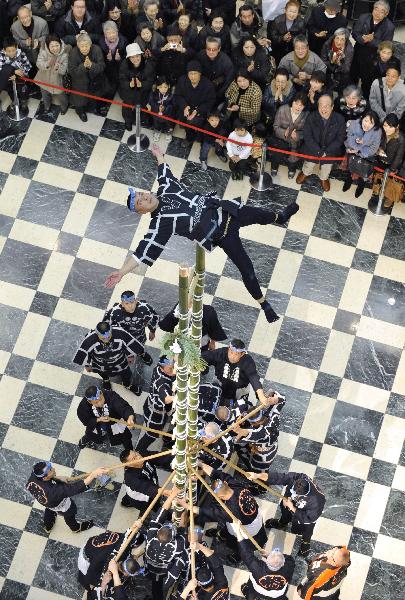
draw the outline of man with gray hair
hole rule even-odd
[[[249,580],[241,585],[241,591],[244,597],[248,600],[267,600],[270,598],[276,598],[279,600],[287,600],[288,587],[293,575],[295,561],[291,556],[283,554],[279,548],[274,548],[269,552],[263,551],[263,556],[260,558],[257,557],[250,542],[245,537],[238,522],[235,528],[240,554],[243,561],[250,571]]]
[[[235,70],[232,62],[227,54],[221,51],[221,39],[209,35],[206,39],[206,47],[199,52],[196,58],[200,62],[202,70],[202,75],[208,78],[215,87],[216,101],[217,104],[224,100],[225,94],[234,77]]]
[[[49,33],[48,24],[44,19],[38,16],[33,16],[30,8],[26,6],[22,6],[17,13],[18,18],[11,27],[11,32],[13,37],[18,44],[19,48],[23,50],[31,64],[35,65],[37,59],[40,46],[44,42],[46,37]]]
[[[287,69],[291,80],[299,89],[309,83],[310,78],[314,71],[321,71],[326,73],[326,66],[319,56],[310,50],[307,39],[304,35],[300,34],[295,37],[293,41],[294,50],[285,55],[281,60],[279,64],[279,69],[283,68]]]
[[[362,13],[354,23],[352,31],[352,36],[356,42],[354,48],[354,57],[351,72],[351,76],[354,83],[358,82],[365,67],[372,68],[373,61],[376,57],[378,45],[382,41],[392,41],[394,33],[394,25],[388,17],[390,9],[389,3],[384,0],[378,0],[374,3],[372,13]]]

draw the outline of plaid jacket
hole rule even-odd
[[[10,64],[15,70],[21,69],[27,77],[31,69],[31,64],[28,59],[25,53],[21,49],[17,49],[17,53],[15,58],[11,59],[6,55],[4,51],[0,51],[0,70],[6,65]]]
[[[249,126],[259,121],[261,112],[262,94],[261,88],[256,83],[252,81],[246,91],[239,96],[241,91],[235,80],[233,81],[226,92],[226,97],[228,101],[228,106],[235,104],[239,105],[238,117],[245,120],[248,126]]]

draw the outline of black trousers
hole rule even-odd
[[[127,366],[124,370],[117,374],[116,374],[105,372],[98,371],[94,370],[94,372],[96,372],[102,377],[103,383],[105,383],[110,382],[110,378],[112,377],[119,376],[122,380],[122,382],[125,387],[129,387],[131,385],[132,377],[132,372],[129,366]]]
[[[56,518],[58,514],[63,517],[68,527],[73,531],[77,531],[80,527],[80,523],[76,520],[77,506],[72,499],[70,508],[65,512],[56,512],[49,509],[45,507],[44,516],[44,525],[48,530],[55,524]]]
[[[306,543],[310,543],[315,525],[315,523],[310,524],[293,524],[290,532],[302,536],[302,541]],[[281,513],[280,523],[287,524],[291,522],[293,514],[289,509],[283,506],[282,502],[280,503]]]
[[[249,256],[243,246],[239,233],[239,228],[255,224],[260,224],[265,225],[274,223],[277,215],[271,211],[251,206],[243,206],[239,211],[237,217],[231,217],[226,235],[214,243],[221,247],[240,272],[244,284],[247,290],[255,300],[259,300],[263,295],[261,288],[254,270],[253,264]],[[227,213],[224,213],[219,235],[223,235],[227,220]]]
[[[107,433],[111,446],[116,446],[122,444],[125,450],[133,450],[132,435],[129,429],[125,429],[125,431],[119,434],[114,435],[107,432]],[[83,437],[87,440],[99,444],[104,441],[104,436],[100,434],[92,432],[86,432]]]

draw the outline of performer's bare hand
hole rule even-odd
[[[160,147],[156,144],[152,144],[151,149],[152,154],[154,155],[157,160],[159,164],[164,161],[164,154]]]
[[[111,273],[110,273],[104,283],[104,287],[108,288],[112,288],[121,281],[121,280],[123,276],[120,272],[121,271],[115,271]]]
[[[130,427],[134,426],[135,422],[134,424],[134,415],[130,415],[127,420],[127,425]]]
[[[149,331],[149,341],[153,341],[155,339],[155,335],[156,335],[155,331]]]

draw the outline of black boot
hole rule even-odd
[[[151,355],[149,353],[145,352],[144,353],[140,355],[141,360],[147,365],[149,366],[152,365],[153,361],[153,359]]]
[[[311,543],[302,541],[300,547],[298,554],[298,556],[301,556],[305,558],[309,555],[310,551],[310,544]]]
[[[127,387],[134,395],[139,396],[140,396],[142,392],[142,388],[140,385],[136,385],[132,384],[131,385]]]
[[[290,204],[279,213],[277,214],[277,218],[276,223],[281,224],[283,224],[287,222],[291,217],[292,216],[299,211],[299,205],[295,202],[294,202]]]
[[[270,304],[266,301],[265,300],[262,304],[261,302],[261,308],[264,312],[266,317],[266,319],[269,323],[273,323],[279,319],[279,317],[272,308]]]
[[[281,523],[280,520],[273,518],[265,520],[265,528],[268,529],[275,529],[286,530],[288,525],[287,523]]]
[[[348,173],[345,178],[342,190],[344,192],[348,191],[352,184],[352,178],[350,173]]]
[[[355,197],[357,198],[363,193],[365,186],[365,181],[362,179],[361,178],[358,182],[357,187],[355,193]]]
[[[72,530],[73,532],[78,533],[89,529],[93,527],[94,526],[94,522],[91,520],[86,520],[88,521],[84,521],[80,522],[80,526],[78,530]]]

